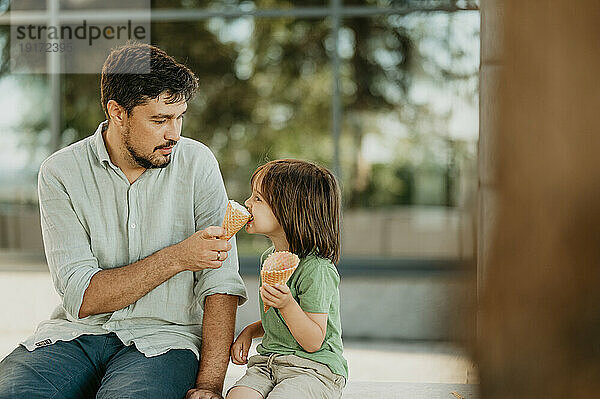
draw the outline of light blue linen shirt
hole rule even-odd
[[[22,343],[29,351],[59,341],[71,340],[83,334],[106,334],[114,331],[125,345],[135,344],[138,350],[148,357],[162,354],[171,349],[190,349],[199,357],[204,299],[210,295],[220,293],[238,296],[240,306],[247,298],[245,287],[238,271],[238,261],[235,237],[231,239],[232,249],[222,267],[195,272],[182,271],[130,305],[118,311],[78,318],[84,294],[93,275],[99,271],[128,265],[187,238],[195,232],[211,225],[221,225],[228,199],[216,159],[207,146],[183,136],[173,149],[170,163],[166,168],[148,169],[131,185],[124,173],[111,162],[104,141],[105,122],[101,123],[94,134],[53,154],[41,164],[38,180],[42,232],[46,256],[54,286],[62,301],[47,321],[41,323],[34,334]]]

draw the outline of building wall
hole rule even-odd
[[[465,317],[469,310],[467,306],[468,280],[465,275],[448,273],[423,275],[401,275],[381,277],[343,277],[340,286],[341,310],[344,339],[399,340],[427,340],[444,341],[462,339],[466,331]],[[51,312],[60,300],[53,287],[49,273],[42,270],[42,265],[31,260],[20,270],[14,263],[9,272],[5,264],[0,264],[0,301],[11,306],[0,306],[0,336],[10,336],[20,340],[32,333],[36,325],[41,321],[49,318]],[[258,290],[258,280],[256,275],[243,275],[250,300],[238,309],[237,326],[238,333],[247,325],[259,319]]]
[[[372,256],[394,258],[419,258],[456,260],[473,258],[473,231],[470,214],[454,208],[428,207],[403,207],[377,210],[349,210],[344,213],[342,228],[342,248],[344,256],[353,257]],[[42,252],[43,248],[38,211],[37,207],[16,206],[9,210],[0,210],[0,249],[29,252]]]

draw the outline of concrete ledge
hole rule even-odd
[[[351,380],[347,384],[343,391],[342,399],[479,399],[478,385],[472,384],[451,384],[429,383],[376,382],[356,381]],[[225,392],[232,386],[235,381],[226,379],[225,386]]]
[[[478,386],[471,384],[447,384],[425,383],[367,382],[349,381],[343,393],[343,399],[448,399],[476,399],[479,397],[478,392]]]

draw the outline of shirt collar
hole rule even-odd
[[[106,120],[101,122],[95,132],[93,141],[95,148],[96,153],[100,162],[102,163],[107,162],[109,165],[114,166],[111,161],[107,150],[103,135],[103,133],[108,127],[108,121]]]

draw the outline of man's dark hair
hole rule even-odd
[[[101,98],[103,109],[107,118],[110,118],[107,111],[107,104],[110,100],[114,100],[130,114],[135,106],[142,105],[151,99],[158,98],[163,92],[167,94],[167,103],[176,103],[184,100],[188,101],[198,88],[198,79],[190,69],[176,61],[162,50],[154,46],[140,43],[129,43],[112,50],[103,65],[101,80]]]

